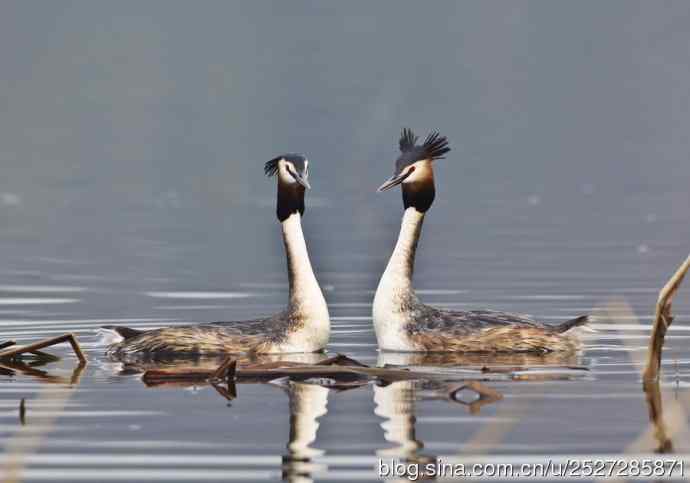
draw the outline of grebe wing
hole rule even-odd
[[[209,354],[216,353],[242,353],[255,350],[264,345],[281,340],[285,335],[287,329],[286,314],[282,313],[267,318],[243,321],[221,322],[179,326],[172,326],[144,331],[138,334],[134,334],[120,343],[112,345],[108,351],[111,354],[160,353],[186,353],[190,354],[201,353]]]
[[[562,335],[570,329],[587,323],[589,317],[583,316],[555,325],[539,322],[526,315],[486,310],[464,311],[447,311],[421,305],[414,308],[416,317],[406,326],[408,334],[420,350],[438,352],[452,351],[463,352],[530,352],[573,351],[579,347],[578,342]]]
[[[485,310],[459,311],[441,311],[450,316],[450,320],[454,319],[461,322],[481,328],[501,327],[510,326],[519,326],[541,328],[550,328],[550,325],[537,321],[531,316],[527,314],[507,312],[484,309]]]
[[[523,328],[538,329],[556,333],[563,333],[573,328],[584,326],[590,321],[589,316],[585,315],[579,316],[557,324],[552,324],[538,321],[529,315],[525,314],[488,310],[458,311],[453,311],[439,310],[440,315],[439,319],[452,326],[462,325],[466,328],[477,330],[495,328]]]
[[[198,327],[203,327],[218,328],[228,334],[261,335],[265,336],[270,334],[284,332],[286,328],[289,317],[285,311],[272,316],[264,318],[241,321],[223,321],[203,324]]]
[[[457,311],[453,310],[442,310],[421,304],[414,308],[413,321],[410,328],[414,331],[415,327],[422,331],[440,331],[462,335],[483,330],[494,328],[522,327],[527,328],[538,328],[550,330],[553,326],[538,322],[528,315],[490,310]]]

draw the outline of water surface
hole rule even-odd
[[[545,462],[550,456],[608,458],[652,454],[661,447],[688,459],[687,409],[690,398],[690,301],[683,286],[673,307],[677,318],[668,334],[660,396],[670,443],[650,426],[648,397],[641,389],[639,374],[657,291],[687,254],[690,236],[687,85],[688,5],[669,1],[662,6],[621,2],[544,2],[404,4],[271,5],[63,2],[58,3],[8,2],[0,19],[2,74],[0,85],[0,338],[26,342],[74,331],[87,352],[89,364],[81,370],[68,348],[54,348],[60,362],[0,372],[1,465],[21,452],[26,481],[375,480],[378,458]],[[262,174],[262,163],[283,151],[305,151],[312,163],[304,232],[331,311],[334,330],[328,353],[344,353],[366,364],[442,365],[452,374],[476,374],[481,367],[547,366],[536,380],[502,377],[484,383],[504,397],[499,401],[448,400],[434,384],[399,383],[337,391],[312,384],[241,384],[230,402],[211,387],[146,387],[137,372],[105,358],[94,331],[101,324],[121,324],[139,328],[255,317],[281,310],[287,297],[282,244],[273,211],[275,185]],[[490,308],[524,312],[553,323],[585,313],[596,313],[598,333],[587,337],[584,352],[569,360],[422,360],[377,353],[370,311],[372,296],[397,234],[401,205],[398,193],[373,193],[392,172],[398,132],[405,125],[423,133],[436,128],[449,137],[453,151],[437,165],[437,199],[425,223],[414,280],[424,301],[449,308]],[[19,423],[18,404],[26,398],[26,426]]]

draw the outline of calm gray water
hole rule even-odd
[[[68,348],[51,349],[62,361],[0,377],[1,468],[7,477],[9,455],[26,454],[20,477],[27,481],[376,480],[377,458],[513,461],[544,462],[552,455],[607,458],[653,454],[658,445],[638,377],[657,291],[690,250],[688,110],[690,7],[686,2],[345,2],[315,5],[305,2],[5,2],[0,17],[0,338],[28,342],[70,331],[85,345],[90,364],[81,372]],[[437,200],[426,221],[415,278],[423,300],[450,308],[491,308],[524,312],[555,323],[589,311],[599,315],[581,356],[530,363],[582,367],[588,370],[556,370],[557,381],[487,381],[504,399],[478,407],[445,400],[435,388],[407,383],[337,392],[315,385],[241,384],[230,404],[210,388],[147,388],[137,375],[105,359],[94,329],[106,322],[141,327],[255,317],[282,309],[288,295],[280,230],[274,216],[274,181],[263,178],[262,163],[284,151],[304,151],[311,160],[305,229],[314,265],[330,306],[334,331],[329,349],[371,364],[437,365],[440,361],[378,356],[370,314],[372,294],[396,238],[401,208],[399,193],[374,194],[375,188],[392,173],[399,129],[409,125],[421,135],[434,128],[449,137],[453,151],[437,165]],[[678,293],[665,356],[662,398],[674,452],[687,461],[690,448],[686,414],[690,399],[690,299],[687,285]],[[449,371],[476,370],[484,365],[511,367],[526,361],[451,359]],[[19,399],[27,398],[27,426],[19,425]]]

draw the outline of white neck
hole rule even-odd
[[[406,321],[406,302],[417,300],[412,284],[416,249],[421,233],[424,215],[413,207],[405,209],[399,235],[396,245],[380,281],[374,298],[373,311],[373,319],[380,348],[391,350],[411,350],[406,344],[402,328]]]
[[[412,207],[405,210],[402,221],[398,239],[381,281],[390,285],[400,291],[408,291],[413,292],[412,281],[415,257],[418,242],[421,235],[421,231],[424,218],[424,214]]]
[[[310,347],[295,347],[296,351],[306,351],[319,350],[325,347],[329,336],[330,324],[327,306],[321,290],[313,271],[301,225],[301,217],[299,213],[294,213],[281,223],[287,258],[289,285],[289,310],[304,322],[304,330],[316,338],[310,341],[302,340],[299,345],[306,344]],[[305,338],[305,334],[299,334],[298,338]],[[292,343],[297,343],[295,339]]]

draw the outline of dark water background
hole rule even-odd
[[[317,456],[306,469],[287,465],[293,481],[375,479],[376,457],[390,455],[460,457],[488,453],[543,462],[550,455],[650,454],[655,448],[635,360],[643,355],[657,290],[687,254],[690,237],[690,107],[690,6],[685,2],[320,2],[60,2],[6,1],[0,19],[0,338],[28,342],[73,330],[87,348],[90,361],[76,385],[47,383],[35,375],[0,376],[0,428],[5,456],[35,443],[40,449],[27,458],[26,480],[96,481],[278,479],[285,470],[282,456]],[[329,352],[342,352],[371,365],[379,361],[369,312],[374,289],[396,238],[401,207],[398,193],[374,194],[375,188],[391,174],[399,129],[409,125],[422,135],[434,128],[449,137],[453,152],[437,165],[437,200],[426,221],[415,278],[424,301],[452,308],[486,307],[524,312],[552,322],[595,310],[599,335],[587,337],[585,352],[574,362],[590,369],[565,381],[488,383],[505,397],[474,414],[458,403],[435,399],[435,392],[403,384],[335,393],[317,386],[240,385],[231,406],[212,389],[151,389],[104,358],[93,331],[103,322],[149,327],[186,322],[242,319],[278,311],[286,301],[287,285],[279,227],[273,214],[275,183],[262,177],[262,163],[281,152],[302,150],[311,160],[305,231],[314,265],[330,306],[334,331]],[[684,286],[673,307],[677,318],[669,334],[662,399],[673,416],[673,448],[685,458],[690,449],[684,408],[690,403],[690,299]],[[16,405],[27,397],[28,419],[57,417],[36,442],[20,431]],[[65,359],[40,369],[68,379],[76,362],[67,349],[54,349]],[[630,307],[635,316],[605,316],[609,305]],[[502,427],[501,436],[489,442],[480,435],[490,427]],[[310,435],[317,417],[320,424],[314,442]]]

